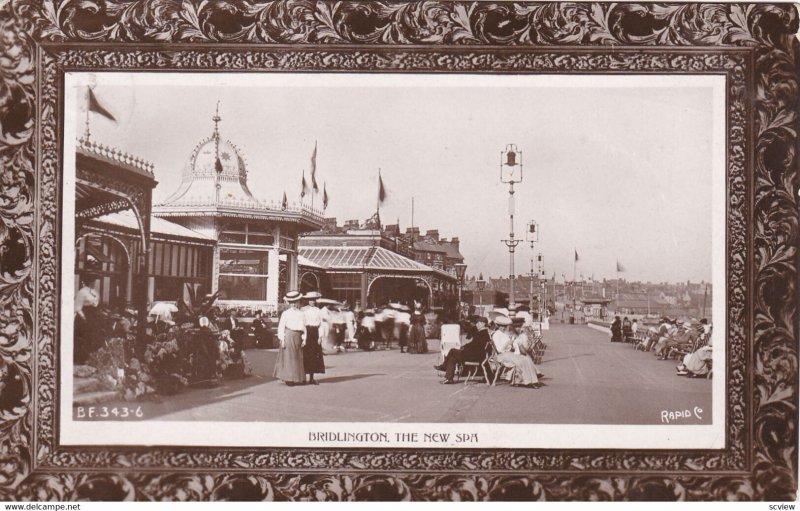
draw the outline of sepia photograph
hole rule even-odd
[[[347,75],[193,75],[76,73],[67,75],[67,104],[76,137],[65,138],[67,162],[74,153],[74,204],[65,204],[65,218],[76,218],[70,240],[75,254],[64,254],[63,321],[71,320],[72,339],[64,337],[62,360],[72,359],[72,425],[65,421],[65,440],[125,443],[133,427],[156,443],[169,442],[174,428],[187,441],[185,422],[203,421],[202,442],[253,441],[305,446],[324,443],[485,447],[605,446],[625,444],[614,429],[625,425],[630,446],[722,448],[724,380],[724,346],[714,349],[713,328],[724,331],[724,225],[722,177],[724,173],[724,82],[716,77],[554,76],[511,77]],[[156,431],[138,421],[166,423]],[[229,423],[243,422],[233,439]],[[275,423],[266,434],[259,423]]]
[[[275,0],[264,2],[9,0],[0,6],[0,471],[1,497],[32,509],[79,509],[86,501],[772,501],[777,509],[798,499],[797,303],[798,229],[797,102],[800,17],[794,5],[761,3],[602,3]]]

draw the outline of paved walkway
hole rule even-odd
[[[160,403],[143,403],[144,418],[163,420],[250,421],[458,422],[580,424],[660,424],[661,410],[681,410],[698,406],[708,412],[696,424],[711,424],[711,380],[676,377],[674,361],[658,361],[652,354],[633,350],[629,344],[609,343],[607,335],[586,326],[554,324],[544,335],[549,348],[539,368],[545,375],[542,389],[513,388],[503,383],[491,388],[483,384],[439,385],[440,378],[432,367],[438,360],[438,341],[428,341],[433,352],[423,355],[400,354],[399,350],[337,354],[325,356],[326,374],[318,376],[319,386],[288,387],[271,377],[276,354],[275,350],[251,350],[247,353],[255,374],[245,380],[227,381],[215,389],[191,389],[179,395],[167,397]]]

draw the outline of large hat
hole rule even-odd
[[[323,305],[338,305],[341,303],[336,300],[325,298],[321,298],[317,300],[317,303]]]
[[[515,326],[519,326],[524,324],[525,323],[525,319],[524,317],[520,317],[514,316],[516,317],[511,318],[512,322]]]
[[[315,291],[310,291],[312,292],[305,293],[303,296],[304,299],[313,300],[319,299],[322,295],[319,292]]]
[[[488,322],[489,322],[487,318],[483,316],[478,316],[473,319],[474,323],[483,322],[481,323],[488,324]]]
[[[294,302],[299,301],[302,297],[303,296],[300,292],[296,291],[288,291],[284,297],[284,299],[288,302]]]
[[[495,324],[499,326],[507,326],[512,324],[512,320],[506,316],[502,315],[498,315],[494,320]]]
[[[391,302],[387,306],[394,309],[398,309],[403,306],[399,303]]]
[[[503,317],[508,318],[508,316],[500,311],[494,310],[495,311],[491,311],[487,314],[488,320],[496,322],[497,317]]]

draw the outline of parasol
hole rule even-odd
[[[172,320],[172,313],[178,311],[178,307],[174,304],[170,302],[156,302],[151,308],[148,314],[152,316],[155,316],[162,320]]]

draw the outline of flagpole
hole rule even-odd
[[[380,209],[381,199],[382,199],[381,195],[382,185],[381,170],[379,167],[379,190],[376,205],[377,220],[378,226],[378,231],[381,232]]]
[[[86,103],[86,111],[85,130],[84,137],[88,143],[90,137],[90,109],[89,100],[90,102],[89,95],[89,89],[88,85],[85,93]]]

